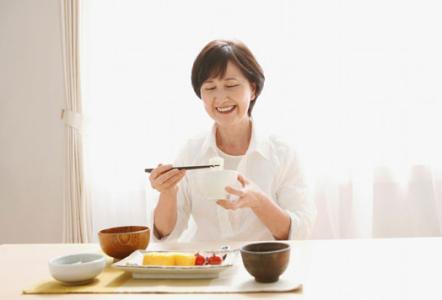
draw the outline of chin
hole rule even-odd
[[[219,126],[224,127],[228,127],[234,125],[236,122],[224,120],[214,119],[215,123]]]
[[[217,125],[223,127],[228,127],[233,126],[240,123],[244,119],[242,118],[237,117],[229,119],[225,119],[215,118],[214,120]]]

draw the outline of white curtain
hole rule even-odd
[[[85,191],[85,186],[82,135],[82,110],[80,88],[79,59],[79,49],[78,45],[79,37],[79,28],[78,24],[79,16],[79,2],[76,0],[62,0],[61,6],[62,40],[66,98],[65,108],[62,112],[62,118],[65,122],[66,126],[65,141],[66,150],[65,169],[65,184],[63,228],[63,241],[67,243],[86,243],[91,240],[91,219],[90,210]]]
[[[252,50],[265,71],[266,81],[263,93],[258,100],[253,113],[255,121],[287,139],[304,158],[311,194],[318,207],[317,223],[312,238],[389,237],[442,235],[442,82],[442,9],[439,1],[396,1],[390,0],[360,1],[324,0],[302,1],[233,1],[212,2],[200,0],[182,1],[114,1],[96,0],[83,2],[81,35],[82,81],[84,92],[84,112],[88,120],[86,131],[86,158],[93,209],[93,232],[108,226],[148,223],[149,212],[155,205],[155,192],[150,189],[143,168],[156,166],[160,162],[172,162],[179,148],[187,138],[210,127],[211,123],[190,85],[190,72],[194,58],[206,43],[215,38],[235,38],[244,41]]]

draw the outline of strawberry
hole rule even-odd
[[[203,256],[198,253],[195,254],[196,257],[195,261],[195,265],[204,265],[206,262],[206,257]]]
[[[220,256],[214,254],[208,258],[208,264],[211,265],[219,265],[221,264],[223,260]]]

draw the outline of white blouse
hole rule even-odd
[[[316,210],[313,202],[306,194],[306,186],[301,168],[296,154],[287,144],[274,136],[258,136],[253,122],[251,141],[248,149],[245,155],[241,157],[237,168],[238,172],[259,186],[261,190],[289,214],[291,221],[289,239],[300,239],[308,237],[312,229],[316,215]],[[161,239],[161,241],[178,239],[188,226],[190,215],[196,225],[196,230],[193,236],[192,241],[231,240],[243,241],[254,240],[274,240],[272,233],[258,218],[250,208],[244,208],[233,211],[222,208],[213,201],[206,200],[198,190],[195,175],[198,171],[188,171],[178,186],[177,201],[177,221],[174,229],[168,236]],[[189,140],[178,156],[174,165],[199,165],[208,164],[210,158],[220,156],[215,137],[216,128],[214,125],[210,133]],[[154,234],[153,239],[158,240]]]

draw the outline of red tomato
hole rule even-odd
[[[196,256],[195,263],[195,265],[204,265],[206,261],[206,258],[198,253],[194,256]]]
[[[214,254],[208,258],[208,264],[213,265],[220,265],[222,263],[223,259],[221,257]]]

